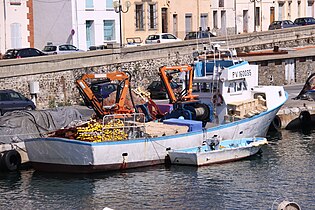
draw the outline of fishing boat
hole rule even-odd
[[[246,61],[230,56],[234,53],[228,50],[227,53],[217,46],[215,46],[211,55],[213,59],[209,59],[209,54],[200,55],[194,65],[194,85],[191,91],[199,95],[199,100],[209,107],[210,113],[207,123],[185,117],[204,113],[198,108],[193,110],[180,106],[185,116],[167,119],[160,122],[137,121],[142,117],[136,116],[104,116],[100,125],[88,126],[61,131],[49,136],[39,138],[27,139],[25,143],[29,159],[36,170],[56,172],[85,173],[125,169],[163,164],[170,150],[198,147],[205,141],[215,135],[220,136],[224,139],[239,139],[257,137],[265,137],[269,127],[277,113],[288,97],[282,86],[262,86],[258,84],[258,66],[250,64]],[[84,131],[82,135],[86,137],[95,136],[90,140],[82,140],[80,131]],[[123,121],[112,126],[116,119]]]
[[[260,137],[247,138],[227,140],[223,140],[219,137],[215,136],[206,141],[203,145],[196,147],[178,150],[172,150],[168,152],[170,159],[171,164],[184,165],[189,165],[200,166],[226,162],[234,161],[248,157],[257,154],[260,150],[262,146],[268,143],[266,138]]]
[[[24,141],[25,139],[34,138],[42,136],[46,133],[68,126],[72,123],[76,121],[82,121],[82,117],[78,110],[70,107],[59,107],[59,108],[44,110],[20,110],[11,112],[7,112],[4,116],[0,116],[0,170],[4,170],[13,171],[17,170],[21,164],[25,164],[29,162],[26,150]]]

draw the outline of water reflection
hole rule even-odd
[[[166,167],[163,165],[118,172],[79,175],[75,174],[53,174],[36,172],[32,170],[27,170],[16,173],[0,173],[0,209],[102,209],[108,207],[115,209],[252,209],[270,209],[275,200],[282,200],[287,198],[296,202],[304,209],[315,209],[315,181],[314,177],[315,165],[315,157],[314,130],[307,135],[300,132],[284,131],[268,135],[269,144],[262,148],[262,154],[236,162],[201,167],[179,166]]]

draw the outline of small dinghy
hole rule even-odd
[[[188,165],[194,165],[199,166],[233,161],[241,159],[258,153],[260,149],[263,145],[268,144],[267,139],[262,137],[244,138],[232,140],[222,140],[222,138],[218,136],[213,136],[213,137],[204,142],[202,146],[184,149],[177,150],[173,150],[169,151],[169,155],[171,164]]]

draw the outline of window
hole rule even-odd
[[[94,0],[85,0],[86,4],[86,6],[85,4],[86,9],[93,9],[94,8],[93,1]]]
[[[202,29],[202,30],[206,30],[208,26],[208,14],[204,13],[202,15],[201,13],[200,20],[201,21],[200,25]]]
[[[149,16],[148,19],[149,17],[149,29],[157,29],[157,11],[156,7],[157,8],[156,4],[149,4],[148,12]]]
[[[243,91],[246,91],[247,89],[247,85],[246,81],[242,80],[237,80],[232,82],[231,82],[228,87],[227,93],[235,93]]]
[[[224,7],[224,0],[219,0],[219,7]]]
[[[288,19],[291,19],[291,3],[293,2],[288,2]]]
[[[284,9],[284,3],[283,2],[279,2],[279,6],[277,7],[279,7],[278,12],[278,20],[282,20],[283,19]]]
[[[18,93],[14,92],[10,93],[9,92],[10,98],[10,99],[14,101],[21,100],[21,99]]]
[[[67,49],[68,48],[64,45],[60,45],[62,46],[59,46],[59,51],[66,51]]]
[[[256,7],[255,10],[256,8],[255,15],[255,24],[256,26],[260,26],[260,7]]]
[[[10,25],[11,31],[11,48],[20,48],[22,47],[22,43],[21,28],[21,24],[19,23],[13,23]]]
[[[217,11],[213,11],[213,28],[217,29],[218,27],[218,18]]]
[[[185,32],[187,33],[191,31],[192,31],[192,14],[186,14],[185,17]]]
[[[115,21],[113,20],[104,20],[104,40],[108,41],[111,40],[115,40]]]
[[[139,30],[143,30],[144,28],[144,19],[143,4],[137,4],[136,7],[136,12],[135,10],[136,14],[136,29]]]
[[[106,9],[113,9],[113,0],[106,0]]]
[[[301,15],[301,1],[298,1],[298,17],[302,16]]]
[[[21,0],[10,0],[10,5],[21,5]]]

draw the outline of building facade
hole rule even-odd
[[[218,36],[223,35],[240,34],[267,30],[270,23],[275,20],[293,20],[298,17],[315,16],[314,0],[184,0],[139,0],[60,0],[56,1],[46,0],[35,1],[31,0],[1,0],[0,5],[0,51],[2,55],[8,48],[35,47],[41,50],[48,43],[59,44],[70,43],[83,50],[88,50],[90,46],[95,46],[107,43],[126,43],[126,38],[139,37],[143,40],[150,34],[161,33],[172,33],[183,40],[187,32],[201,29],[215,32]],[[114,5],[119,5],[115,9]]]
[[[34,1],[34,23],[35,45],[37,48],[42,49],[47,43],[58,44],[63,44],[67,43],[72,44],[80,49],[87,50],[92,46],[104,44],[104,42],[119,42],[119,33],[118,14],[114,12],[112,0],[73,0],[55,1],[43,0],[43,1]]]
[[[33,27],[32,8],[32,0],[4,0],[0,2],[0,53],[4,54],[7,49],[13,48],[17,48],[28,47],[33,46],[34,38],[33,40],[33,35],[31,32]]]

